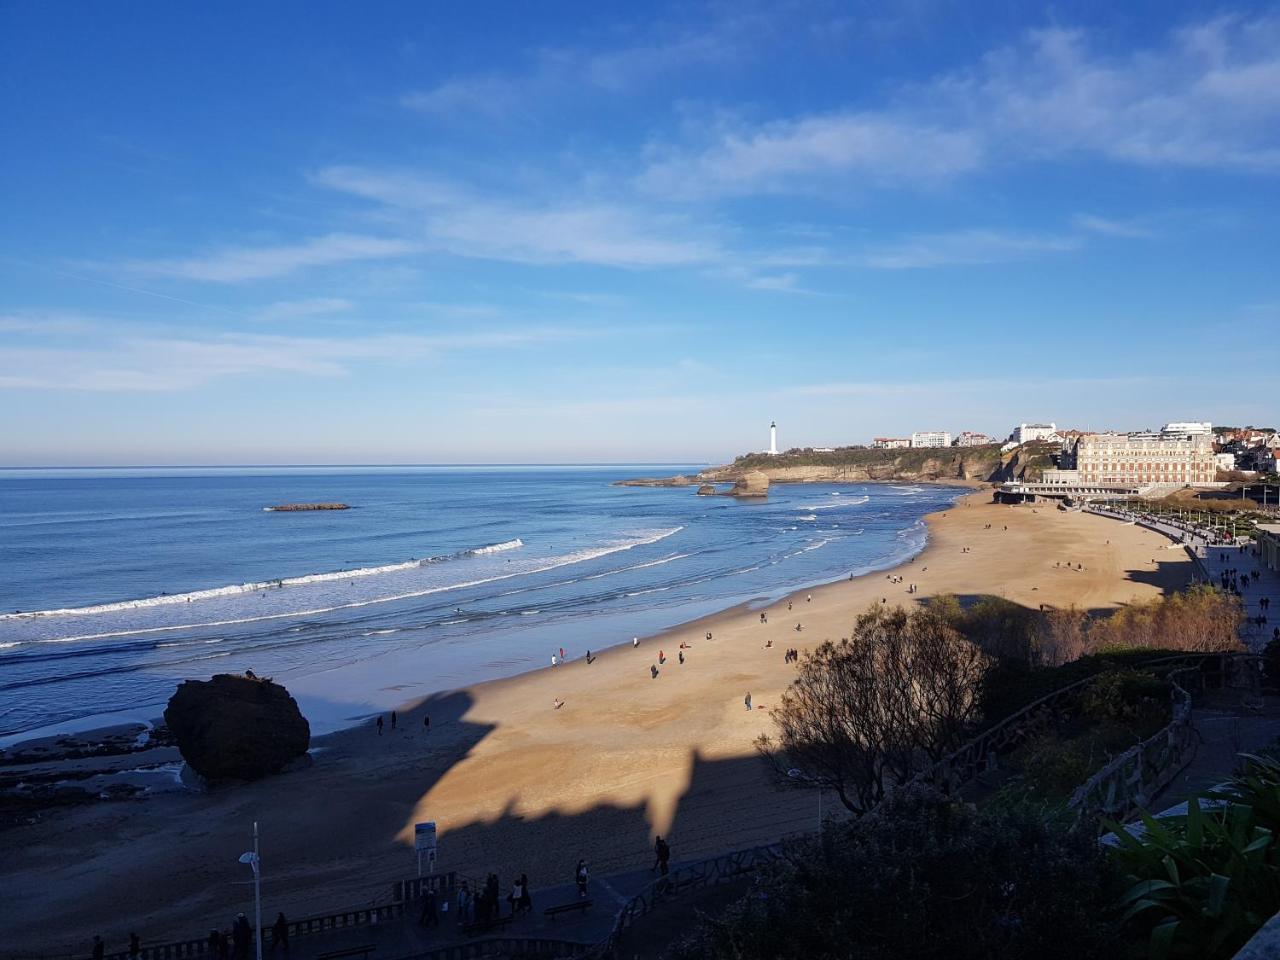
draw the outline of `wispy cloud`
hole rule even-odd
[[[434,359],[450,353],[528,348],[600,334],[596,332],[556,326],[452,332],[425,335],[384,333],[367,336],[329,337],[263,335],[233,333],[177,336],[162,333],[113,336],[111,324],[96,328],[98,342],[91,346],[50,346],[42,342],[30,345],[10,344],[0,355],[0,387],[115,392],[164,392],[190,389],[225,377],[288,374],[316,377],[342,377],[359,364],[396,364]]]
[[[650,212],[636,206],[617,203],[545,200],[537,203],[476,195],[460,185],[398,171],[383,171],[352,167],[335,167],[319,171],[312,179],[325,186],[378,202],[407,217],[402,220],[421,235],[422,246],[461,256],[534,264],[585,263],[620,267],[649,267],[699,264],[715,261],[723,255],[713,231],[685,216]]]
[[[1129,239],[1147,239],[1155,236],[1155,232],[1137,221],[1108,218],[1090,214],[1078,214],[1073,219],[1073,224],[1081,229],[1106,236]]]
[[[411,254],[419,248],[404,239],[332,233],[293,245],[224,248],[202,256],[179,259],[135,260],[120,265],[130,272],[152,277],[223,283],[232,283],[282,277],[307,268],[329,266],[352,261],[387,259]]]
[[[864,253],[860,258],[863,265],[876,269],[896,270],[963,265],[974,265],[1018,261],[1046,254],[1069,252],[1083,245],[1079,238],[1070,236],[1040,235],[984,229],[972,229],[947,233],[924,235]]]
[[[973,131],[944,129],[902,117],[864,113],[849,113],[772,122],[759,127],[739,126],[721,133],[714,143],[701,150],[654,147],[657,157],[638,177],[638,186],[650,194],[680,199],[828,188],[832,178],[864,178],[872,185],[935,182],[978,168],[983,158],[983,143]]]
[[[1162,44],[1119,58],[1100,53],[1086,32],[1057,29],[1030,32],[1016,45],[992,51],[974,66],[897,89],[878,107],[772,119],[762,122],[709,122],[695,128],[694,137],[651,144],[651,159],[636,181],[648,193],[667,198],[692,199],[780,192],[846,191],[888,186],[934,185],[983,168],[1087,153],[1139,165],[1234,168],[1272,174],[1280,170],[1280,19],[1223,18],[1170,34]]]
[[[284,321],[349,312],[356,306],[349,300],[341,298],[310,298],[304,300],[275,302],[255,312],[257,319],[269,322]]]

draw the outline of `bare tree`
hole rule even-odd
[[[833,790],[847,809],[859,814],[875,806],[893,784],[905,782],[931,760],[935,762],[959,745],[977,709],[978,689],[989,660],[976,646],[962,637],[942,616],[921,609],[911,613],[875,605],[856,622],[852,637],[837,644],[827,641],[803,659],[798,676],[772,713],[778,728],[776,738],[762,734],[755,746],[780,774],[794,768],[804,772],[805,779]]]

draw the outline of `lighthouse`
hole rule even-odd
[[[769,455],[778,455],[777,442],[777,431],[776,422],[771,421],[770,428],[770,445],[768,451]]]

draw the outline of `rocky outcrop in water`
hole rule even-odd
[[[691,486],[696,483],[696,479],[685,475],[677,475],[672,477],[662,478],[645,478],[625,479],[616,481],[611,485],[620,486],[649,487],[682,487]]]
[[[344,503],[333,502],[331,503],[289,503],[271,506],[263,509],[269,512],[294,512],[317,511],[344,510],[350,509],[350,506]]]
[[[310,741],[310,729],[294,698],[280,684],[248,674],[242,676],[222,674],[205,681],[184,681],[165,707],[164,719],[188,765],[208,780],[255,780],[278,772],[291,761],[306,754]]]

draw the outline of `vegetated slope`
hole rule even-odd
[[[794,449],[775,456],[763,453],[741,455],[728,465],[703,471],[700,480],[733,480],[749,470],[761,470],[773,482],[858,482],[888,480],[913,481],[961,480],[996,482],[1013,479],[1038,480],[1045,468],[1052,467],[1051,455],[1058,445],[1047,443],[1029,443],[1002,455],[997,444],[966,447],[888,449],[861,447],[842,447],[830,452],[820,452],[809,449]]]

